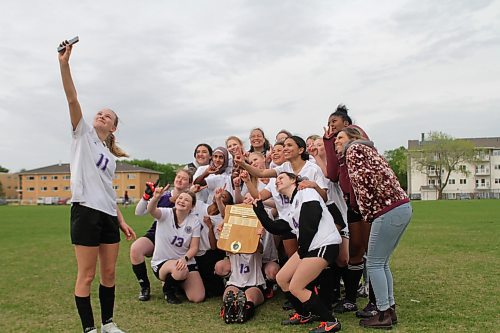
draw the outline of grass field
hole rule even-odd
[[[399,320],[393,332],[500,332],[500,265],[500,200],[465,201],[413,202],[414,217],[393,257],[391,265],[395,281],[395,289]],[[69,239],[69,206],[26,207],[20,206],[0,206],[0,332],[80,332],[81,328],[74,304],[73,289],[76,267],[72,246]],[[128,256],[129,243],[122,241],[117,271],[117,296],[115,310],[115,321],[128,332],[306,332],[314,326],[284,327],[279,324],[286,315],[280,306],[284,298],[280,295],[258,309],[256,317],[244,325],[226,325],[218,316],[220,299],[211,299],[200,304],[169,305],[163,300],[160,285],[150,273],[153,284],[153,300],[144,303],[137,300],[138,287],[130,266]],[[133,215],[133,207],[123,210],[126,219],[140,236],[151,225],[150,217],[137,217]],[[363,332],[353,314],[339,315],[344,332]],[[97,294],[98,283],[94,283],[92,300],[97,324],[100,317]],[[364,306],[367,300],[361,299],[357,305]]]

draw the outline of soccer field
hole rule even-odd
[[[393,332],[500,332],[500,265],[500,200],[474,200],[465,201],[413,202],[414,215],[411,223],[392,259],[391,266],[394,277],[399,322]],[[69,206],[0,206],[0,250],[1,254],[0,283],[0,332],[81,332],[81,327],[74,304],[73,287],[76,271],[76,265],[69,237]],[[200,304],[169,305],[163,300],[160,284],[149,270],[153,289],[151,302],[138,302],[137,297],[139,288],[131,269],[128,257],[129,242],[122,241],[117,269],[117,293],[114,319],[120,327],[130,332],[307,332],[313,324],[297,327],[281,326],[279,322],[287,316],[280,306],[284,299],[281,294],[257,309],[255,318],[242,325],[226,325],[218,316],[220,299],[211,299]],[[121,209],[127,221],[135,230],[141,236],[153,221],[150,217],[133,216],[134,208]],[[354,313],[339,315],[343,332],[362,332]],[[101,322],[97,294],[98,281],[94,281],[92,299],[96,323]],[[365,306],[366,300],[360,299],[357,306]]]

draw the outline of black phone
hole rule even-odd
[[[73,45],[74,44],[78,42],[79,41],[79,37],[77,36],[69,40],[67,45]],[[64,46],[59,46],[57,50],[59,52],[61,52],[65,50],[66,46],[66,45],[62,45]]]

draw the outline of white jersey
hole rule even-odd
[[[346,225],[346,228],[342,229],[348,231],[347,226],[347,205],[343,197],[343,193],[338,183],[339,182],[333,182],[329,180],[328,181],[328,195],[327,205],[333,204],[334,202],[337,207],[341,213],[343,220]]]
[[[278,213],[278,218],[284,218],[285,215],[286,217],[287,212],[290,208],[290,201],[288,197],[279,193],[276,188],[276,178],[270,178],[270,182],[266,185],[264,189],[270,192],[275,203],[276,208]]]
[[[99,138],[94,128],[88,125],[82,117],[79,122],[76,128],[72,133],[71,158],[70,168],[71,174],[71,189],[72,193],[71,202],[77,202],[84,206],[100,211],[113,216],[117,216],[116,205],[116,195],[112,184],[116,166],[115,158],[106,146]]]
[[[257,191],[259,192],[264,189],[265,189],[266,185],[266,184],[259,180],[258,179],[257,186]],[[244,197],[245,197],[246,194],[249,193],[247,185],[244,183],[241,189],[241,196]]]
[[[342,243],[341,237],[336,227],[332,216],[328,210],[323,200],[316,190],[309,188],[305,188],[305,189],[297,191],[291,205],[292,207],[288,213],[288,216],[284,218],[289,224],[294,234],[299,238],[299,219],[303,202],[316,201],[320,203],[322,210],[322,216],[316,233],[309,247],[308,252],[330,244],[338,244]]]
[[[171,260],[183,258],[189,249],[193,237],[200,237],[200,223],[197,215],[192,213],[187,216],[179,228],[176,227],[174,217],[174,213],[172,208],[158,208],[161,212],[161,217],[157,220],[157,224],[155,236],[155,246],[151,263],[152,266],[156,266],[166,260]],[[194,257],[189,260],[187,264],[195,264],[195,260]]]
[[[197,193],[197,199],[211,205],[212,201],[213,203],[214,192],[217,188],[226,186],[226,190],[234,197],[234,193],[231,180],[231,175],[226,173],[220,174],[211,174],[206,177],[205,180],[207,184],[207,188]],[[195,179],[202,175],[209,166],[210,165],[200,166],[193,177]]]
[[[208,216],[208,209],[209,205],[205,203],[201,202],[197,202],[196,206],[193,212],[198,218],[200,225],[200,241],[199,250],[196,256],[201,256],[205,254],[207,250],[211,249],[209,237],[209,229],[203,221],[203,217]],[[223,219],[220,214],[218,214],[213,216],[209,216],[212,221],[213,229],[216,239],[218,239],[217,227],[222,223]]]
[[[256,286],[265,286],[265,280],[262,271],[262,255],[259,251],[253,254],[229,254],[229,258],[231,265],[231,274],[227,285],[232,285],[240,288]]]
[[[316,182],[321,189],[327,189],[328,187],[326,179],[320,167],[316,164],[312,163],[306,160],[304,165],[298,174],[300,176],[305,179]],[[274,168],[278,176],[282,172],[287,172],[294,173],[291,163],[287,161],[281,165]]]

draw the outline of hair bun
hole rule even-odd
[[[337,107],[335,112],[341,112],[347,114],[349,109],[343,104],[339,104]]]

